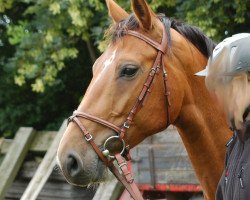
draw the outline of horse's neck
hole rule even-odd
[[[224,121],[216,112],[215,110],[206,111],[200,108],[195,105],[187,105],[182,108],[181,113],[175,125],[176,125],[188,153],[197,175],[207,197],[211,198],[211,196],[214,196],[217,185],[222,173],[224,165],[225,153],[225,146],[226,142],[230,136],[230,132]],[[212,105],[208,105],[208,107]]]
[[[214,197],[218,182],[223,170],[225,154],[225,145],[231,134],[231,133],[222,114],[217,107],[205,87],[204,80],[203,78],[196,77],[192,75],[196,71],[206,64],[206,60],[197,50],[192,52],[192,58],[196,58],[190,63],[190,67],[186,65],[184,71],[186,71],[186,80],[181,83],[185,92],[180,110],[179,115],[174,124],[177,127],[195,170],[199,180],[204,190],[206,198],[210,199],[214,199]]]

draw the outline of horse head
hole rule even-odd
[[[157,51],[152,47],[143,41],[130,35],[125,35],[125,29],[132,29],[146,35],[156,41],[161,42],[163,26],[161,22],[144,1],[132,1],[132,6],[134,14],[130,15],[111,0],[107,2],[110,15],[114,22],[111,32],[111,41],[105,52],[95,61],[93,68],[93,78],[77,110],[84,112],[105,120],[117,126],[121,126],[135,103],[145,81],[156,57]],[[105,168],[87,142],[83,141],[83,135],[79,128],[73,123],[70,123],[61,141],[58,153],[59,163],[68,181],[76,184],[85,185],[91,182],[99,181],[105,179]],[[125,143],[131,148],[138,144],[148,136],[167,128],[167,119],[166,98],[164,95],[164,89],[163,78],[158,77],[154,79],[152,91],[146,100],[142,109],[138,112],[124,138]],[[81,119],[82,123],[91,134],[97,146],[102,146],[107,138],[113,135],[116,135],[115,131],[102,125],[86,119]],[[161,70],[157,76],[163,75]]]
[[[59,145],[58,156],[59,165],[68,181],[73,184],[82,185],[104,181],[107,177],[107,169],[91,146],[84,138],[82,129],[86,129],[84,134],[91,133],[91,139],[88,135],[86,140],[90,139],[95,142],[97,148],[102,149],[108,138],[117,135],[117,129],[124,128],[124,123],[137,101],[151,72],[160,50],[146,42],[138,36],[134,37],[129,31],[133,31],[147,37],[158,44],[162,44],[162,39],[165,33],[167,36],[166,51],[162,52],[161,65],[157,70],[145,100],[139,105],[140,109],[134,116],[129,128],[123,138],[127,148],[132,148],[147,137],[164,129],[170,124],[177,125],[181,133],[185,128],[192,131],[196,128],[200,131],[205,120],[208,121],[203,132],[209,131],[208,127],[213,121],[220,122],[215,116],[206,117],[211,112],[204,109],[213,109],[212,102],[205,88],[204,80],[193,78],[193,74],[203,69],[215,44],[197,29],[155,14],[144,0],[131,0],[133,13],[130,15],[112,0],[106,0],[109,13],[113,20],[113,24],[109,32],[110,42],[106,50],[96,61],[93,67],[93,78],[76,112],[85,113],[83,117],[77,118],[79,123],[70,123]],[[203,146],[206,140],[204,133],[201,138],[197,132],[181,135],[186,146],[191,148],[194,140],[202,139],[198,142]],[[112,141],[109,145],[113,152],[120,152],[123,145],[116,141]],[[222,159],[218,170],[221,172],[223,164]],[[163,77],[167,71],[167,85]],[[198,175],[202,173],[197,167]],[[218,181],[218,173],[214,182]],[[224,146],[224,141],[218,140]],[[193,123],[193,127],[186,127]],[[166,86],[168,95],[166,99]],[[217,157],[222,157],[223,152]],[[200,160],[205,163],[205,158]],[[215,144],[215,148],[221,145]],[[212,155],[216,155],[212,149]],[[78,124],[84,128],[79,128]],[[203,180],[206,185],[207,180]],[[100,120],[104,121],[105,126]],[[189,139],[185,140],[186,135]]]

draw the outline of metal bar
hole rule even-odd
[[[190,184],[180,184],[182,185],[174,184],[156,184],[154,189],[151,188],[153,187],[149,184],[137,184],[140,190],[143,191],[150,191],[155,190],[163,192],[167,191],[174,192],[202,192],[202,187],[200,185]]]

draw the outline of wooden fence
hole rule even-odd
[[[29,149],[33,139],[35,133],[33,129],[31,128],[20,128],[16,135],[16,136],[9,148],[8,152],[3,160],[3,161],[0,167],[0,181],[1,179],[0,186],[0,199],[4,199],[5,194],[7,189],[11,185],[19,170]]]
[[[4,199],[7,190],[11,185],[15,178],[29,150],[37,151],[41,151],[48,150],[46,154],[35,174],[32,180],[29,184],[24,193],[21,199],[25,200],[29,199],[30,200],[36,199],[44,184],[48,178],[52,171],[56,163],[56,153],[59,142],[66,127],[66,121],[64,121],[60,129],[57,134],[51,134],[51,132],[37,132],[32,128],[20,128],[16,134],[15,138],[10,142],[7,140],[2,141],[1,149],[1,153],[6,153],[5,157],[2,162],[0,166],[0,181],[1,179],[0,188],[0,199]]]
[[[58,132],[46,131],[36,131],[32,128],[20,128],[17,132],[13,140],[0,139],[0,200],[4,200],[19,172],[21,167],[27,158],[29,153],[34,154],[42,153],[44,156],[39,163],[38,167],[32,175],[29,175],[31,180],[21,193],[16,199],[27,200],[44,199],[63,199],[67,200],[72,199],[76,200],[80,199],[89,200],[115,200],[119,199],[122,200],[127,198],[125,193],[120,197],[123,188],[115,179],[109,183],[101,184],[96,191],[87,190],[86,194],[80,194],[84,190],[81,188],[70,196],[71,191],[70,187],[74,187],[66,183],[63,177],[61,179],[67,184],[63,186],[57,183],[55,185],[60,185],[51,192],[52,194],[57,193],[58,197],[47,196],[42,198],[38,198],[42,191],[56,164],[56,152],[61,138],[66,128],[66,119],[61,126]],[[176,187],[183,186],[185,179],[185,184],[195,186],[195,192],[202,192],[195,177],[194,172],[188,158],[187,154],[176,129],[170,129],[165,132],[152,136],[133,149],[132,153],[134,158],[133,167],[135,174],[135,179],[139,186],[146,186],[154,190],[156,183],[162,183],[165,187],[164,191],[170,191],[168,185],[170,181],[177,183]],[[153,160],[161,159],[152,169]],[[198,194],[198,199],[202,199],[202,194]],[[155,155],[155,151],[164,153]],[[162,164],[161,160],[168,160]],[[147,157],[145,153],[149,152],[151,150]],[[1,162],[1,156],[5,158]],[[179,172],[175,173],[178,167]],[[145,188],[139,188],[143,191]]]
[[[61,137],[65,130],[66,126],[66,119],[60,127],[59,131],[37,131],[32,128],[28,127],[21,127],[17,132],[14,139],[6,139],[0,138],[0,200],[5,199],[8,191],[14,185],[13,183],[19,172],[22,165],[24,165],[25,158],[27,159],[29,153],[34,154],[40,154],[44,155],[38,167],[32,175],[28,172],[30,177],[32,177],[28,185],[25,189],[20,198],[22,200],[33,200],[38,199],[38,196],[52,172],[56,165],[56,153]],[[104,200],[113,200],[118,199],[118,193],[116,192],[119,187],[122,187],[116,181],[112,181],[105,184],[101,184],[97,190],[97,191],[94,197],[95,190],[87,189],[86,193],[86,198],[82,194],[83,188],[78,188],[74,194],[74,198],[67,196],[61,191],[55,191],[55,193],[62,193],[60,199],[69,199],[90,199],[99,200],[100,198]],[[65,181],[66,187],[61,188],[62,190],[66,188],[65,192],[68,192],[71,186]],[[75,193],[78,191],[79,195],[75,197]],[[27,171],[22,174],[27,174]],[[40,199],[46,199],[45,197]],[[52,199],[49,196],[48,199]]]

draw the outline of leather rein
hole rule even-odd
[[[167,98],[167,124],[171,123],[170,122],[170,115],[169,111],[171,106],[170,102],[168,86],[168,82],[167,73],[163,61],[163,56],[167,50],[167,34],[164,26],[163,30],[163,34],[161,43],[156,42],[148,37],[138,32],[131,30],[127,30],[126,34],[133,36],[139,39],[144,41],[150,45],[157,50],[157,55],[152,67],[151,68],[147,78],[137,99],[123,125],[119,127],[107,121],[87,113],[78,111],[74,111],[72,116],[68,118],[68,123],[75,122],[78,126],[83,134],[85,139],[92,147],[96,153],[99,157],[114,175],[124,186],[130,194],[133,199],[138,200],[142,200],[143,198],[137,186],[127,165],[127,161],[131,160],[129,152],[129,145],[126,145],[123,139],[127,131],[131,125],[136,114],[143,106],[145,100],[150,93],[152,84],[156,75],[158,75],[161,67],[163,71],[163,78],[164,82],[165,94]],[[102,150],[98,147],[94,141],[92,136],[84,126],[78,118],[83,118],[100,124],[109,128],[115,131],[119,135],[109,137],[105,142]],[[111,155],[108,148],[105,145],[113,140],[119,140],[122,146],[121,152],[114,155]],[[114,164],[114,160],[116,160],[119,167],[120,171],[116,168]]]

